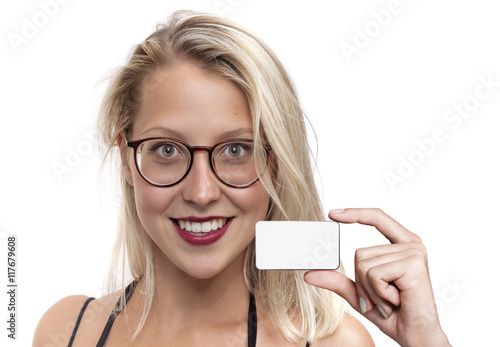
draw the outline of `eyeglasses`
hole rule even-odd
[[[253,140],[245,139],[236,139],[216,144],[212,147],[204,146],[191,146],[179,140],[168,138],[148,138],[139,140],[127,142],[127,146],[133,148],[136,168],[143,179],[155,186],[162,187],[169,187],[178,183],[188,175],[192,165],[194,152],[207,150],[212,171],[221,182],[231,187],[240,188],[248,187],[257,181],[264,172],[266,167],[262,167],[262,172],[257,172],[254,161],[255,151]],[[256,148],[265,156],[267,165],[270,146],[262,146],[262,148]]]

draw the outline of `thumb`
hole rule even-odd
[[[355,309],[360,312],[361,310],[355,284],[351,279],[339,272],[332,270],[312,270],[305,273],[304,278],[305,282],[312,285],[332,291],[342,297]]]

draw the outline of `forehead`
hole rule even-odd
[[[232,82],[224,77],[209,73],[190,63],[185,62],[178,65],[158,70],[146,77],[143,84],[141,105],[133,126],[133,138],[135,139],[153,136],[170,136],[169,132],[191,143],[208,144],[220,139],[226,133],[234,133],[244,128],[248,134],[244,137],[252,136],[252,119],[245,94]]]

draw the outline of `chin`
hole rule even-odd
[[[215,277],[222,271],[217,271],[214,269],[194,269],[194,271],[190,271],[189,273],[185,273],[189,276],[194,279],[201,280],[207,280]]]
[[[245,250],[233,259],[230,257],[223,257],[219,254],[214,257],[198,257],[189,259],[184,259],[185,261],[178,264],[178,268],[193,279],[206,280],[225,274],[229,275],[231,277],[237,274],[243,274],[244,255]]]
[[[194,279],[201,280],[207,280],[215,277],[220,274],[224,271],[225,267],[221,266],[216,266],[205,263],[201,265],[194,264],[190,264],[179,269],[185,273],[185,274]]]
[[[169,249],[163,249],[153,242],[155,257],[158,262],[156,266],[162,267],[169,272],[176,273],[182,277],[187,276],[192,279],[207,280],[218,276],[224,273],[230,273],[234,275],[236,273],[243,273],[244,258],[246,251],[246,247],[234,254],[232,253],[236,250],[229,251],[229,250],[224,251],[224,248],[204,253],[201,248],[199,252],[193,252],[185,253],[178,250],[169,255]]]

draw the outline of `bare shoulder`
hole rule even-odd
[[[315,340],[311,347],[329,347],[336,346],[359,347],[374,347],[375,345],[370,335],[365,327],[353,316],[345,313],[341,324],[337,329],[335,333],[330,336],[319,340]]]
[[[49,308],[40,320],[35,331],[33,342],[34,347],[51,345],[60,346],[67,346],[71,337],[75,324],[81,309],[88,297],[81,295],[72,295],[62,299]]]
[[[83,295],[72,295],[62,299],[49,308],[40,320],[35,331],[33,341],[33,347],[57,346],[68,346],[71,337],[82,308],[88,297]],[[104,325],[114,305],[116,295],[108,295],[92,301],[88,305],[81,319],[78,329],[78,340],[94,340]],[[75,339],[75,346],[79,345]]]

